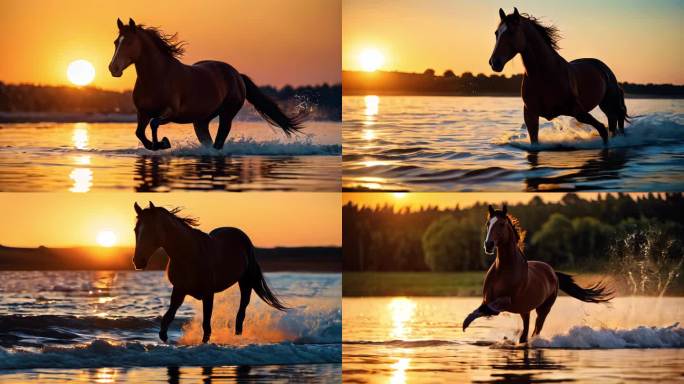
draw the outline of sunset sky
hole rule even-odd
[[[128,89],[133,87],[135,80],[134,67],[127,69],[122,78],[112,78],[107,68],[114,51],[114,41],[118,34],[116,23],[117,16],[126,22],[130,16],[138,23],[161,27],[167,33],[178,32],[180,38],[188,43],[183,61],[187,64],[206,59],[226,61],[243,73],[250,75],[257,84],[269,84],[278,86],[329,83],[338,83],[340,79],[340,22],[340,4],[338,0],[297,0],[284,2],[276,0],[241,1],[181,0],[148,1],[130,0],[104,1],[70,0],[3,0],[0,13],[0,53],[0,81],[14,83],[23,82],[56,85],[69,84],[66,75],[68,63],[78,59],[85,59],[94,65],[96,72],[93,86],[109,89]]]
[[[478,202],[484,202],[499,205],[504,202],[508,204],[527,203],[535,196],[539,196],[546,202],[557,202],[566,194],[561,192],[555,193],[525,193],[479,192],[475,193],[467,192],[450,193],[438,192],[436,193],[343,193],[343,205],[349,202],[372,207],[388,204],[398,209],[408,207],[413,210],[418,209],[422,206],[437,206],[441,208],[452,208],[458,205],[462,208],[471,206]],[[576,194],[584,199],[597,199],[598,193],[591,192],[582,192]]]
[[[185,215],[196,217],[200,220],[200,229],[208,231],[221,226],[238,227],[248,234],[257,247],[290,246],[341,246],[341,221],[340,198],[338,193],[254,192],[245,194],[189,192],[177,192],[170,194],[116,193],[92,193],[85,195],[77,195],[66,193],[3,193],[0,202],[0,211],[5,219],[0,222],[0,244],[7,246],[19,246],[34,247],[41,245],[52,247],[97,245],[96,238],[101,231],[111,231],[118,237],[117,245],[133,246],[135,242],[133,229],[136,217],[133,206],[135,201],[146,208],[150,199],[157,205],[168,207],[183,206]]]
[[[684,84],[684,3],[680,0],[657,0],[553,1],[539,0],[493,1],[436,0],[426,1],[396,0],[343,0],[343,50],[342,69],[359,70],[363,68],[359,56],[368,49],[378,50],[384,57],[384,63],[379,69],[422,73],[427,68],[434,68],[439,75],[449,68],[458,74],[466,72],[493,74],[488,63],[495,41],[494,32],[499,21],[498,10],[501,6],[509,14],[515,5],[520,11],[541,18],[542,22],[556,24],[563,36],[560,53],[568,60],[583,57],[595,57],[601,59],[613,69],[620,81]],[[509,75],[524,72],[522,62],[518,56],[505,67],[504,74]]]

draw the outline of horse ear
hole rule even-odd
[[[494,215],[495,211],[493,207],[491,206],[493,205],[489,205],[488,208],[488,209],[490,216],[493,215]]]
[[[141,207],[139,206],[137,202],[134,203],[134,208],[136,212],[136,214],[140,215],[142,211]]]
[[[124,25],[122,21],[118,18],[117,19],[117,25],[119,30],[122,30],[124,27]]]
[[[154,204],[150,201],[149,202],[149,207],[151,208],[155,208]]]
[[[135,21],[131,18],[129,18],[129,27],[133,30],[135,30],[136,26]]]
[[[513,16],[517,18],[520,16],[519,11],[518,13],[517,7],[514,7],[514,11]]]
[[[508,214],[507,213],[507,206],[504,202],[502,209],[504,215]]]
[[[502,22],[505,19],[506,15],[502,8],[499,9],[499,15]]]

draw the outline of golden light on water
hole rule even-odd
[[[371,141],[375,139],[376,137],[375,131],[371,129],[364,129],[362,132],[362,136],[364,140],[369,141]]]
[[[367,116],[374,116],[378,114],[379,110],[379,96],[373,95],[368,95],[364,97],[364,101],[365,109],[364,114]]]
[[[114,246],[117,242],[117,237],[115,233],[113,231],[109,230],[103,230],[97,233],[96,242],[101,246],[106,247],[110,247]]]
[[[392,194],[395,199],[402,199],[406,197],[407,193],[405,192],[394,192]]]
[[[72,141],[73,145],[76,149],[83,150],[88,148],[89,140],[89,133],[88,129],[89,127],[87,123],[76,123],[73,130],[72,135]]]
[[[367,48],[362,51],[359,55],[359,64],[363,71],[369,72],[373,72],[379,69],[384,63],[385,59],[383,54],[378,50],[374,48]]]
[[[88,168],[74,168],[71,172],[69,176],[73,182],[73,186],[68,190],[72,192],[79,193],[88,192],[92,186],[93,176],[93,172]]]
[[[406,298],[394,298],[388,305],[392,317],[393,325],[390,333],[393,340],[406,340],[406,337],[411,334],[412,330],[409,323],[413,318],[416,305],[413,300]]]
[[[402,384],[406,383],[406,371],[410,364],[411,358],[400,358],[396,363],[392,364],[393,373],[390,379],[390,384]]]
[[[68,65],[67,70],[67,77],[72,84],[79,86],[84,86],[90,84],[93,80],[95,76],[95,69],[93,65],[89,62],[83,59],[79,59],[72,62]]]

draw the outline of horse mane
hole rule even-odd
[[[559,44],[558,44],[561,38],[560,30],[555,26],[550,24],[548,25],[543,25],[538,18],[535,17],[526,13],[521,13],[520,18],[529,22],[541,36],[544,42],[546,42],[549,46],[555,50],[560,50]],[[512,21],[515,16],[512,14],[506,16],[504,22]]]
[[[500,210],[496,210],[494,213],[494,216],[501,217],[505,217],[511,225],[513,229],[517,244],[518,248],[524,253],[525,244],[526,232],[522,227],[520,223],[519,219],[509,213],[504,215],[504,212]],[[487,219],[492,217],[488,214]]]
[[[175,207],[169,210],[162,207],[158,207],[167,213],[171,215],[171,217],[178,221],[180,223],[189,228],[195,227],[199,226],[199,222],[198,218],[181,216],[179,215],[182,210],[183,209],[179,207]]]
[[[185,52],[184,46],[186,45],[186,41],[178,40],[177,33],[171,34],[165,34],[162,30],[157,27],[148,27],[144,25],[137,25],[137,31],[141,31],[145,33],[158,48],[165,54],[176,59],[182,57]]]

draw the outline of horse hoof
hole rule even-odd
[[[167,149],[171,148],[170,142],[168,138],[164,136],[160,143],[159,141],[158,149]]]
[[[161,333],[160,332],[159,337],[165,344],[167,342],[168,338],[166,333]]]
[[[204,336],[202,340],[202,343],[206,344],[209,341],[210,337],[209,335],[205,336]]]

